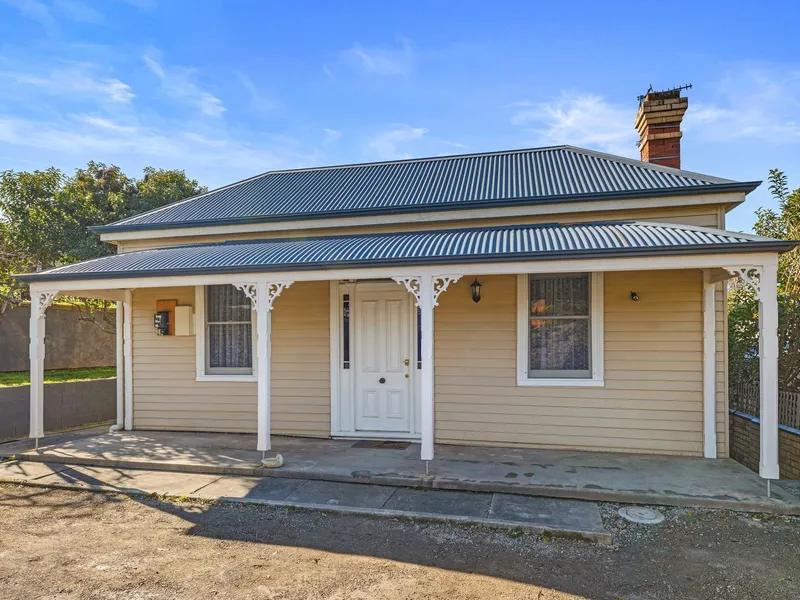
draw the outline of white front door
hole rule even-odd
[[[398,432],[409,433],[411,428],[410,391],[410,312],[409,293],[395,284],[365,284],[358,287],[355,310],[355,395],[354,402],[356,430],[371,432]]]

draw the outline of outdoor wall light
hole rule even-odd
[[[470,285],[471,290],[472,294],[472,299],[474,303],[479,303],[481,299],[481,292],[482,284],[475,278],[473,282]]]
[[[635,291],[631,291],[630,293],[630,297],[632,301],[636,302],[639,301],[639,297],[637,293]]]

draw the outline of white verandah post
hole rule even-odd
[[[56,295],[57,291],[48,291],[46,292],[31,292],[30,326],[30,420],[29,437],[35,439],[37,450],[40,437],[44,437],[44,385],[43,380],[45,349],[45,311]]]
[[[708,270],[704,270],[703,275],[703,398],[704,458],[717,458],[716,421],[716,293],[716,284],[711,277]]]
[[[759,305],[760,410],[760,477],[768,479],[779,479],[778,420],[778,315],[777,288],[777,255],[775,262],[762,265],[758,289]]]
[[[434,441],[435,437],[434,426],[435,417],[434,386],[434,309],[438,304],[438,298],[448,287],[452,283],[458,281],[459,276],[435,276],[427,275],[408,278],[393,278],[399,283],[403,284],[416,299],[416,303],[420,310],[421,345],[420,396],[421,424],[421,459],[426,462],[426,472],[428,467],[427,463],[434,458]]]
[[[251,300],[252,308],[256,313],[256,360],[255,369],[257,381],[257,450],[265,453],[271,449],[270,426],[271,408],[270,404],[271,363],[271,313],[274,301],[292,282],[258,281],[254,284],[233,284],[239,289]],[[277,457],[279,461],[269,466],[280,466],[283,458]]]
[[[778,370],[779,346],[778,325],[777,277],[778,257],[777,253],[773,259],[763,264],[739,267],[732,271],[754,289],[759,302],[758,312],[759,330],[759,373],[760,403],[759,410],[760,432],[760,450],[759,473],[761,477],[768,480],[780,478],[779,461]]]
[[[271,384],[271,308],[265,308],[265,300],[267,293],[267,282],[258,282],[256,286],[256,307],[257,363],[256,367],[257,379],[257,414],[257,449],[263,452],[271,450],[271,440],[270,436],[271,426],[270,420],[271,414],[270,398]]]
[[[124,319],[124,308],[123,301],[115,301],[115,354],[116,376],[116,421],[109,429],[110,433],[118,432],[124,428],[124,411],[125,407],[124,400],[124,381],[125,377],[124,368],[124,339],[123,335]]]
[[[421,396],[420,400],[421,414],[421,459],[425,461],[432,461],[434,454],[434,422],[435,418],[434,395],[434,372],[433,357],[434,309],[435,303],[433,295],[433,281],[431,276],[420,278],[419,297],[421,337]]]
[[[133,354],[132,307],[132,293],[129,289],[124,291],[124,301],[122,302],[123,316],[122,338],[123,344],[123,359],[122,370],[124,397],[124,429],[129,431],[133,429]]]

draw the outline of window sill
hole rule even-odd
[[[196,375],[196,382],[257,382],[257,377],[254,375]]]
[[[566,378],[562,379],[552,378],[544,378],[540,379],[517,379],[517,386],[534,387],[604,387],[604,379],[572,379]]]

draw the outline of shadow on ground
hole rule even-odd
[[[617,533],[618,547],[610,549],[588,543],[466,527],[433,524],[228,503],[198,504],[165,501],[159,498],[70,492],[24,488],[7,498],[0,487],[0,507],[4,514],[13,507],[28,506],[44,518],[70,519],[77,523],[105,518],[107,511],[124,511],[131,523],[119,544],[136,541],[130,537],[142,537],[143,551],[154,527],[172,527],[175,536],[246,544],[235,548],[243,551],[269,545],[278,557],[304,549],[324,552],[323,559],[313,552],[307,561],[342,561],[341,569],[385,569],[366,559],[381,559],[464,574],[482,575],[590,598],[686,598],[749,597],[800,598],[800,565],[796,559],[800,529],[798,519],[779,517],[772,520],[755,520],[750,516],[717,511],[669,509],[666,524],[653,528],[612,525]],[[101,483],[82,473],[75,473],[74,480],[93,485]],[[310,567],[304,562],[284,567],[299,572]],[[62,472],[65,482],[74,475]],[[360,558],[354,567],[349,557]],[[97,535],[107,535],[101,526]]]

